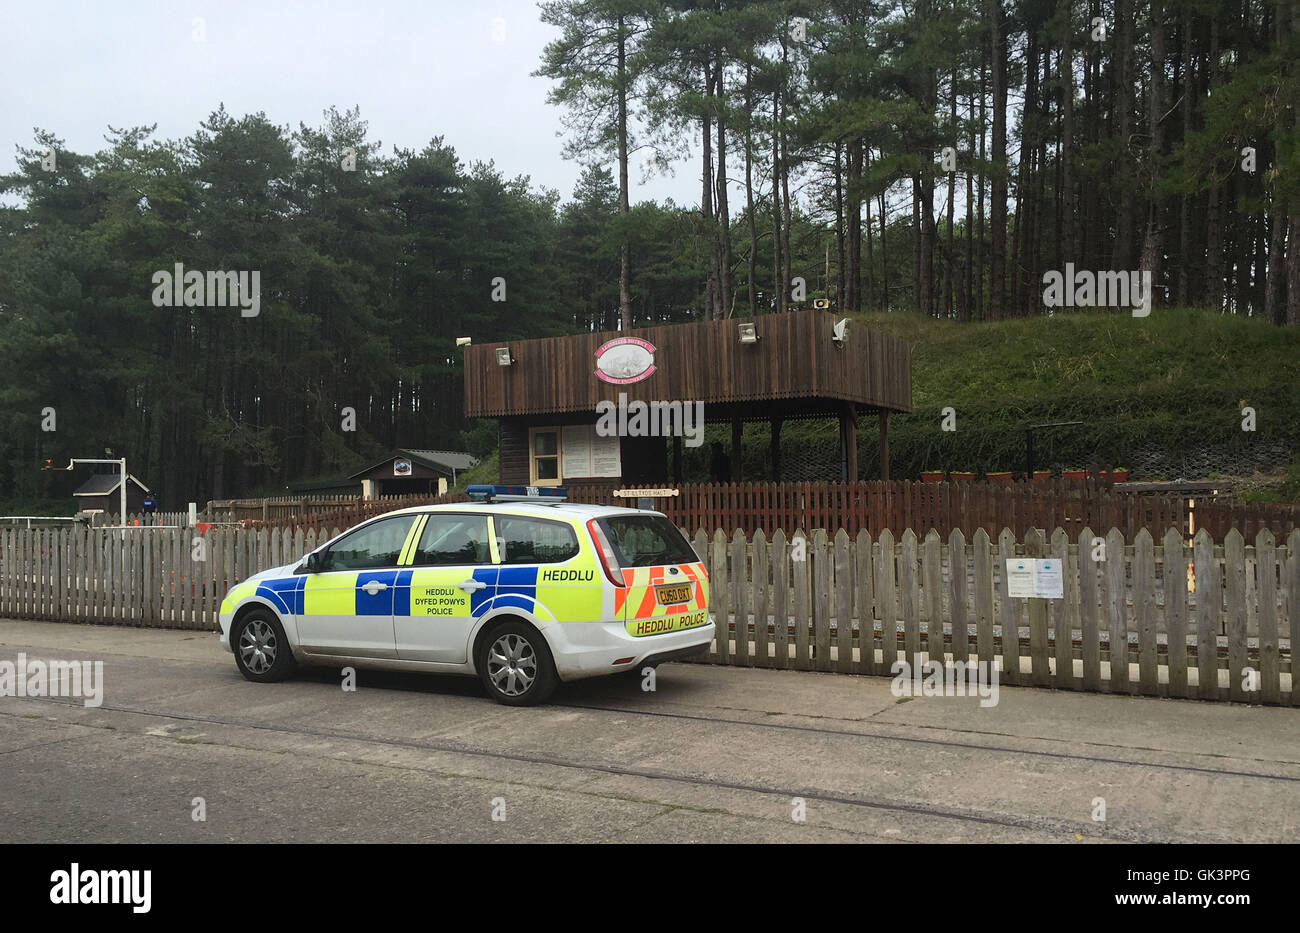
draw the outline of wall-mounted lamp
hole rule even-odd
[[[459,348],[460,347],[472,345],[471,344],[472,337],[458,337],[455,342],[455,346]]]
[[[850,319],[844,318],[834,324],[832,331],[832,340],[838,346],[842,346],[846,341],[849,335],[850,327]]]
[[[755,324],[751,323],[740,323],[738,327],[739,342],[742,344],[753,344],[758,342],[759,338],[757,333]]]
[[[513,361],[509,347],[501,347],[496,349],[496,360],[499,366],[510,366]]]

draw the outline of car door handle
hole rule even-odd
[[[487,583],[471,579],[457,584],[457,586],[467,593],[472,593],[487,587]]]
[[[373,580],[368,582],[361,587],[368,595],[373,596],[380,592],[387,590],[389,586],[388,584]]]

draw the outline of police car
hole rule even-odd
[[[241,674],[257,683],[282,680],[299,665],[334,665],[477,675],[493,698],[510,706],[544,703],[559,682],[642,668],[707,651],[715,635],[709,615],[707,570],[679,530],[660,512],[567,503],[562,488],[471,486],[467,491],[475,502],[407,508],[370,519],[316,549],[299,562],[259,573],[230,588],[220,608],[220,641],[232,651]]]

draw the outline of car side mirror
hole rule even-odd
[[[321,552],[311,552],[306,558],[304,564],[304,568],[307,573],[319,573],[325,566],[324,554]]]

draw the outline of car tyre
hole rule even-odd
[[[260,683],[279,682],[291,675],[298,666],[279,620],[271,610],[259,608],[246,613],[236,622],[231,637],[237,668],[246,679]]]
[[[481,681],[488,692],[498,703],[514,706],[529,706],[543,703],[551,696],[559,682],[551,653],[545,639],[538,630],[521,621],[508,620],[496,626],[480,641],[475,665]]]

